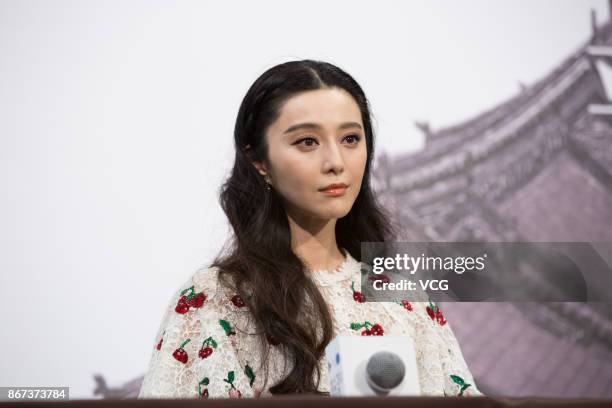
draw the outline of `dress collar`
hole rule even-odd
[[[319,270],[309,271],[312,278],[322,285],[327,286],[348,279],[360,270],[361,263],[352,257],[348,251],[344,250],[343,251],[346,255],[345,259],[339,267],[333,270]]]

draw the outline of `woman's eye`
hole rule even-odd
[[[349,135],[345,137],[345,139],[349,138],[353,138],[351,139],[355,141],[353,142],[348,144],[357,144],[361,139],[361,137],[359,135],[355,134],[351,135]]]
[[[312,137],[305,137],[295,142],[296,145],[300,145],[308,147],[312,147],[316,144],[318,144],[317,140]],[[353,135],[348,135],[343,138],[349,140],[349,144],[356,144],[361,140],[361,136],[356,134],[351,134]]]
[[[300,139],[300,140],[296,142],[296,144],[300,144],[304,146],[311,147],[314,145],[311,143],[302,143],[305,142],[315,142],[316,144],[316,140],[314,138],[310,137],[305,137],[307,138]]]

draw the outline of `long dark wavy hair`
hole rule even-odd
[[[276,344],[293,367],[287,376],[269,389],[272,394],[305,393],[329,395],[318,390],[320,378],[319,363],[324,356],[325,347],[332,340],[333,329],[330,311],[317,287],[309,277],[305,266],[292,250],[289,222],[280,195],[273,189],[266,191],[266,183],[251,161],[269,163],[267,155],[266,130],[279,116],[283,103],[299,92],[340,87],[351,95],[359,107],[366,137],[367,157],[361,188],[351,209],[347,215],[336,221],[336,236],[338,247],[346,249],[355,259],[361,261],[360,242],[386,242],[396,235],[388,213],[376,200],[371,189],[370,171],[374,150],[374,141],[369,104],[363,90],[350,75],[330,63],[311,60],[300,60],[279,64],[265,71],[250,87],[240,106],[234,129],[235,159],[231,173],[220,189],[220,203],[233,229],[233,235],[221,252],[210,264],[219,268],[219,280],[240,295],[247,305],[258,328],[261,340],[263,361],[267,361],[270,344]]]

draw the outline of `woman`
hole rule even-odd
[[[267,70],[249,89],[239,109],[234,134],[236,153],[234,167],[220,194],[220,201],[234,231],[230,247],[209,266],[199,269],[173,296],[155,340],[155,348],[138,398],[160,397],[165,398],[253,397],[293,393],[329,394],[329,387],[324,352],[326,346],[336,335],[409,335],[415,342],[421,389],[424,395],[470,395],[479,394],[449,324],[435,303],[367,302],[359,289],[361,280],[360,242],[390,242],[395,235],[387,216],[375,200],[370,183],[370,171],[374,150],[374,138],[367,99],[355,80],[339,68],[324,62],[304,60],[284,63]]]

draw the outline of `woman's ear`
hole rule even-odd
[[[265,178],[268,183],[270,182],[269,179],[266,167],[264,163],[251,160],[251,163],[261,175]],[[251,150],[250,145],[247,144],[245,147],[246,153],[249,158],[251,158]]]
[[[267,171],[264,164],[259,162],[252,161],[251,163],[253,164],[253,165],[262,176],[266,177],[267,175]]]

